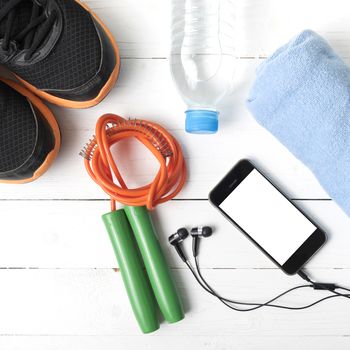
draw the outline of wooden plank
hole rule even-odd
[[[306,1],[300,0],[291,1],[269,0],[262,1],[258,0],[232,0],[236,17],[235,21],[236,31],[235,44],[238,57],[265,57],[270,54],[279,46],[304,29],[313,29],[325,37],[343,57],[350,57],[350,24],[348,20],[348,0],[333,0],[331,6],[328,0],[310,0]],[[86,2],[103,20],[111,30],[119,45],[122,57],[156,58],[168,56],[170,37],[170,2],[159,0],[139,0],[135,2],[128,0],[111,1],[107,0],[90,0]]]
[[[287,42],[302,31],[306,29],[311,29],[317,32],[328,40],[334,48],[343,58],[350,58],[350,47],[349,43],[350,29],[350,24],[347,17],[348,3],[346,0],[336,0],[331,6],[328,0],[313,0],[305,1],[301,0],[291,1],[270,0],[266,1],[252,0],[247,1],[241,0],[234,0],[237,16],[237,54],[242,57],[265,57],[271,54],[279,47]]]
[[[167,61],[163,60],[124,60],[120,79],[116,87],[105,101],[95,108],[87,110],[74,110],[53,108],[62,130],[62,147],[60,155],[50,170],[36,182],[22,186],[0,184],[0,199],[77,199],[108,198],[101,190],[87,175],[84,168],[82,158],[78,156],[80,150],[94,133],[95,120],[104,113],[113,112],[128,117],[153,120],[166,126],[182,144],[189,169],[189,178],[186,186],[178,198],[206,198],[210,190],[239,159],[247,157],[256,161],[287,194],[294,198],[329,198],[308,169],[297,160],[275,139],[265,130],[256,123],[247,110],[244,104],[259,60],[239,60],[237,70],[237,91],[223,103],[220,119],[220,131],[215,135],[191,135],[184,132],[184,113],[185,107],[174,88],[169,72]],[[143,147],[134,143],[128,143],[127,151],[128,157],[118,157],[122,172],[126,177],[130,186],[145,184],[155,176],[157,165]]]
[[[1,290],[0,307],[3,317],[0,318],[0,335],[69,336],[73,335],[126,336],[134,336],[140,334],[133,317],[119,273],[115,272],[111,269],[99,270],[81,270],[0,270]],[[326,302],[310,310],[295,312],[272,309],[248,313],[238,313],[226,308],[214,298],[201,291],[188,270],[174,270],[173,274],[183,300],[186,311],[186,319],[176,324],[162,323],[161,328],[154,336],[168,336],[185,338],[208,337],[272,337],[277,335],[280,337],[311,336],[315,337],[350,336],[350,323],[349,319],[350,305],[348,300],[335,300]],[[301,284],[300,278],[287,276],[276,270],[209,270],[204,273],[220,293],[245,301],[264,300],[290,287]],[[328,293],[321,291],[312,291],[312,289],[298,292],[285,298],[285,304],[302,305]],[[347,270],[318,270],[316,278],[350,284],[349,274]]]
[[[170,11],[169,5],[168,1],[150,0],[133,1],[123,0],[119,1],[101,0],[94,0],[85,2],[94,12],[96,12],[112,32],[119,46],[121,57],[126,58],[151,58],[166,57],[168,54],[168,43],[170,36]]]
[[[109,201],[0,201],[0,207],[2,227],[0,237],[0,267],[5,268],[17,267],[46,268],[115,268],[117,264],[106,232],[100,216],[109,210]],[[159,238],[171,266],[175,268],[184,268],[183,264],[167,241],[168,236],[184,225],[189,228],[201,225],[212,225],[215,231],[212,237],[201,240],[201,252],[200,256],[202,265],[207,268],[272,268],[276,267],[206,201],[173,201],[158,207],[152,215],[157,229]],[[314,269],[325,268],[350,268],[349,252],[350,240],[350,220],[330,201],[297,201],[296,204],[312,217],[328,233],[329,239],[327,243],[306,266]],[[186,239],[184,246],[187,253],[191,253],[191,239]]]
[[[256,160],[289,195],[295,198],[328,198],[310,172],[264,131],[256,125],[243,105],[258,60],[241,60],[238,65],[237,91],[223,104],[221,132],[216,136],[197,138],[183,132],[183,105],[171,81],[167,60],[161,59],[168,55],[169,33],[169,2],[158,0],[117,0],[89,0],[88,4],[101,16],[117,38],[123,59],[121,75],[117,87],[104,103],[93,109],[81,111],[53,108],[62,128],[63,147],[59,158],[48,174],[35,183],[24,186],[0,185],[0,208],[2,224],[0,235],[0,311],[0,349],[23,349],[44,350],[51,349],[79,350],[123,348],[176,349],[180,347],[232,349],[281,348],[287,349],[348,349],[350,344],[349,303],[339,300],[328,302],[312,310],[296,313],[277,310],[260,311],[249,314],[238,314],[224,308],[214,299],[202,292],[166,242],[167,236],[182,225],[192,226],[205,223],[215,225],[216,234],[202,245],[201,254],[205,274],[220,292],[247,300],[262,300],[301,281],[282,274],[241,235],[204,201],[178,201],[165,204],[153,214],[160,233],[160,239],[171,265],[187,311],[186,320],[176,325],[163,324],[160,331],[146,338],[139,334],[119,274],[111,268],[117,265],[99,216],[109,209],[106,201],[26,201],[22,199],[99,199],[107,197],[87,178],[77,153],[92,133],[96,117],[108,111],[152,119],[166,125],[183,144],[190,171],[189,182],[179,198],[206,198],[208,191],[239,158],[248,157]],[[265,57],[303,28],[312,28],[324,35],[344,58],[350,58],[348,4],[347,0],[320,1],[235,0],[238,20],[237,57]],[[297,201],[318,222],[331,234],[329,242],[308,265],[313,276],[321,280],[350,284],[348,269],[349,220],[331,201]],[[150,181],[156,166],[148,157],[146,165],[141,162],[144,157],[143,148],[128,144],[132,152],[129,161],[122,160],[122,170],[128,177],[132,175],[131,185]],[[288,297],[285,302],[301,304],[323,294],[310,292]]]
[[[16,350],[20,349],[33,350],[89,350],[104,349],[102,350],[128,349],[132,350],[136,349],[153,350],[164,349],[164,343],[168,350],[177,350],[180,348],[189,348],[194,350],[201,349],[217,349],[226,350],[234,348],[247,350],[266,349],[277,349],[294,350],[297,348],[301,350],[308,349],[328,350],[332,348],[339,350],[344,349],[348,349],[350,345],[350,340],[348,337],[334,336],[330,337],[326,336],[321,337],[317,336],[306,336],[282,337],[278,335],[265,337],[263,336],[258,337],[238,336],[234,334],[227,336],[199,336],[193,337],[163,336],[158,336],[148,335],[146,341],[144,336],[39,336],[2,336],[0,339],[0,347],[7,350]]]

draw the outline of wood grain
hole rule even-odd
[[[21,349],[32,350],[58,350],[62,349],[69,350],[91,350],[102,349],[106,350],[125,349],[140,349],[151,350],[161,348],[166,344],[167,349],[172,350],[178,350],[179,348],[204,349],[242,349],[246,350],[267,349],[277,349],[294,350],[295,348],[302,349],[312,349],[316,348],[320,350],[339,349],[349,349],[350,341],[349,337],[321,336],[304,336],[295,337],[277,336],[237,336],[232,328],[232,334],[227,336],[217,336],[183,337],[167,335],[159,337],[157,336],[147,336],[147,342],[144,336],[77,336],[2,336],[0,339],[0,347],[9,350],[19,350],[18,344],[21,344]]]
[[[237,34],[235,44],[238,57],[265,57],[270,54],[279,46],[283,44],[299,32],[305,29],[311,29],[318,32],[331,42],[335,49],[344,57],[350,58],[350,45],[348,40],[350,33],[350,24],[348,18],[348,0],[333,0],[330,5],[330,0],[296,0],[292,1],[286,0],[231,0],[235,9],[236,17],[235,24]],[[163,58],[168,56],[169,50],[169,38],[170,2],[159,0],[140,0],[136,1],[124,0],[89,0],[85,2],[99,14],[111,29],[119,44],[123,58]]]
[[[0,270],[0,276],[2,283],[0,305],[4,317],[0,318],[0,335],[54,335],[127,336],[140,335],[119,274],[111,269],[37,270],[20,270]],[[233,336],[350,336],[350,322],[348,317],[350,310],[350,303],[346,300],[337,299],[323,303],[313,309],[299,312],[271,309],[247,313],[238,313],[228,309],[211,296],[201,290],[188,270],[178,269],[172,271],[187,313],[184,320],[175,324],[162,323],[160,330],[153,334],[154,337],[173,336],[188,337]],[[209,269],[203,272],[220,293],[243,301],[263,301],[290,287],[304,283],[297,277],[288,277],[278,270],[267,270],[263,272],[254,269],[224,270]],[[283,298],[284,303],[299,306],[315,300],[325,295],[323,291],[316,292],[308,289]],[[349,271],[334,270],[330,276],[329,270],[319,270],[317,274],[318,279],[328,280],[331,276],[333,281],[350,284]]]
[[[117,264],[106,232],[102,222],[101,215],[109,211],[109,201],[0,201],[0,211],[2,215],[2,231],[0,237],[0,268],[116,268]],[[201,261],[205,268],[274,268],[275,266],[261,253],[235,228],[226,220],[206,201],[172,201],[158,207],[152,214],[161,244],[168,257],[170,265],[175,268],[184,268],[183,264],[167,241],[168,236],[183,226],[189,228],[201,225],[209,225],[215,228],[212,237],[201,241]],[[296,201],[295,203],[318,222],[321,227],[327,232],[329,239],[326,245],[308,264],[308,268],[314,269],[341,268],[350,268],[349,252],[350,240],[350,220],[332,201]],[[191,240],[187,239],[184,244],[187,253],[191,252]]]
[[[273,137],[255,122],[245,107],[245,102],[258,60],[239,60],[237,70],[238,74],[236,91],[222,106],[219,132],[214,135],[191,135],[184,132],[184,106],[174,88],[169,71],[168,62],[164,60],[126,60],[116,87],[102,104],[93,109],[83,110],[74,110],[54,108],[62,133],[62,148],[57,160],[45,175],[32,184],[21,186],[12,186],[0,184],[0,199],[85,199],[108,198],[101,190],[87,175],[83,165],[83,160],[78,154],[94,133],[95,120],[103,114],[109,112],[116,113],[126,117],[150,119],[167,127],[180,142],[183,148],[189,170],[189,177],[186,185],[178,198],[190,199],[207,198],[208,192],[237,161],[245,157],[252,158],[291,198],[329,198],[307,168],[296,159]],[[157,165],[146,150],[135,142],[127,142],[121,150],[128,149],[128,158],[118,158],[121,169],[130,186],[145,184],[156,175]]]
[[[349,272],[350,219],[332,202],[308,169],[296,159],[268,133],[257,125],[244,106],[257,66],[278,47],[305,28],[316,30],[327,39],[346,62],[350,63],[350,42],[349,1],[345,0],[231,0],[235,7],[237,36],[236,41],[237,68],[235,92],[221,105],[220,130],[216,135],[198,137],[184,133],[184,106],[172,82],[168,67],[170,0],[88,0],[87,4],[98,14],[112,31],[119,45],[122,59],[121,73],[115,89],[99,106],[86,110],[71,110],[52,107],[62,130],[63,146],[58,159],[48,173],[34,183],[22,186],[0,185],[0,350],[58,350],[165,349],[253,349],[348,349],[350,345],[349,303],[344,300],[332,300],[307,311],[295,312],[268,310],[245,314],[236,313],[225,308],[199,288],[167,242],[167,237],[181,226],[191,227],[200,224],[211,224],[216,229],[212,238],[201,242],[201,262],[204,274],[221,293],[243,300],[262,300],[301,282],[297,277],[288,277],[279,271],[205,200],[210,189],[240,158],[248,157],[255,161],[289,197],[296,199],[295,203],[320,224],[329,235],[329,242],[307,265],[313,278],[350,285]],[[173,325],[162,324],[159,331],[146,337],[139,333],[127,300],[115,259],[100,217],[110,209],[107,197],[87,176],[78,152],[93,133],[96,119],[105,112],[117,113],[127,117],[151,119],[165,126],[181,141],[189,168],[189,176],[186,186],[177,199],[159,207],[152,215],[174,276],[185,304],[186,317],[183,322]],[[135,141],[120,145],[119,153],[128,150],[129,159],[120,159],[120,166],[131,187],[152,180],[158,166]],[[284,302],[299,304],[325,294],[306,291],[287,297]],[[190,253],[190,240],[186,240],[185,249]]]

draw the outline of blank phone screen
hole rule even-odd
[[[259,245],[282,266],[312,234],[317,228],[297,209],[272,185],[258,171],[254,169],[231,193],[220,205],[219,207]]]

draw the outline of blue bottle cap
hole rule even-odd
[[[184,113],[186,114],[186,119],[185,126],[186,132],[196,134],[209,134],[216,133],[218,129],[218,112],[211,110],[188,110]]]

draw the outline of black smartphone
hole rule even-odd
[[[286,273],[291,275],[297,273],[305,264],[326,241],[326,235],[315,223],[304,214],[284,195],[248,160],[241,160],[220,182],[209,194],[209,201],[231,222],[239,229],[265,254]]]

